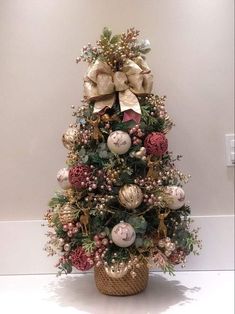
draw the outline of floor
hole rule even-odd
[[[58,278],[54,275],[0,276],[0,312],[6,314],[20,313],[27,314],[44,314],[48,313],[65,314],[131,314],[155,314],[159,313],[174,314],[214,313],[230,314],[234,313],[234,273],[229,271],[189,272],[177,272],[176,276],[172,277],[158,273],[151,273],[148,288],[142,293],[138,295],[130,297],[112,297],[101,295],[95,288],[93,276],[91,273],[84,275],[71,275]]]

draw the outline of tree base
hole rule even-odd
[[[113,296],[128,296],[137,294],[143,291],[147,287],[149,275],[149,270],[146,264],[142,264],[139,269],[135,269],[136,277],[133,279],[129,272],[124,276],[118,279],[110,277],[106,272],[104,266],[95,267],[94,270],[95,281],[97,289],[103,294]]]

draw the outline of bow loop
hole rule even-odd
[[[137,95],[151,94],[153,82],[153,78],[150,69],[145,61],[141,57],[137,57],[134,61],[129,59],[125,61],[121,70],[122,71],[113,72],[111,68],[107,63],[97,60],[88,69],[86,77],[84,79],[84,97],[88,100],[95,100],[94,111],[96,113],[101,112],[107,107],[111,108],[116,100],[115,92],[119,92],[119,100],[122,113],[124,111],[128,112],[128,119],[133,118],[136,122],[136,116],[141,114],[141,110]],[[134,110],[135,115],[129,114]]]

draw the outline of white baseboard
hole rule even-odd
[[[48,258],[43,250],[44,245],[46,241],[46,228],[40,225],[44,222],[40,220],[27,220],[25,221],[0,221],[0,250],[1,254],[0,261],[0,275],[19,274],[37,274],[56,273],[57,271],[54,265],[57,259],[53,257]],[[187,266],[183,269],[188,270],[234,270],[234,216],[230,215],[225,216],[197,216],[193,217],[196,225],[200,227],[200,237],[203,242],[203,247],[200,256],[189,256]]]

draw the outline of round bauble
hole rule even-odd
[[[73,266],[79,270],[84,271],[86,271],[92,268],[94,264],[92,259],[91,256],[87,256],[89,255],[84,249],[81,245],[79,248],[78,246],[75,250],[71,251],[69,256],[71,261],[72,265]]]
[[[166,188],[166,192],[169,196],[169,202],[167,202],[167,205],[169,209],[175,210],[181,208],[185,203],[185,194],[184,190],[180,187],[176,186],[169,186]]]
[[[73,126],[71,127],[69,127],[63,135],[62,138],[63,145],[68,149],[72,149],[75,145],[77,143],[79,136],[79,129],[77,127]]]
[[[144,143],[144,147],[146,148],[146,152],[148,155],[152,155],[160,157],[167,151],[168,147],[168,141],[164,134],[160,132],[152,132],[146,137]]]
[[[138,207],[142,202],[143,198],[143,194],[142,191],[138,185],[132,184],[125,184],[124,186],[120,188],[119,193],[119,203],[128,209],[134,209]]]
[[[131,145],[131,139],[128,133],[127,133],[123,131],[113,131],[109,136],[107,141],[107,145],[111,152],[114,153],[121,155],[124,154],[130,149]]]
[[[72,187],[71,186],[71,185],[69,181],[69,169],[67,168],[63,168],[59,170],[57,174],[57,180],[61,188],[66,190]]]
[[[124,277],[128,272],[128,267],[126,263],[122,262],[118,263],[118,262],[110,266],[105,266],[105,271],[107,274],[109,276],[116,279]]]
[[[61,224],[65,225],[74,221],[75,219],[76,208],[68,204],[66,204],[62,206],[59,211],[59,219],[61,223]]]
[[[86,189],[89,185],[89,181],[91,180],[92,175],[92,171],[90,167],[90,166],[84,164],[80,164],[69,169],[69,180],[70,184],[78,190]]]
[[[115,244],[120,247],[128,247],[132,245],[135,241],[136,237],[136,234],[134,228],[128,223],[121,221],[121,222],[113,227],[111,234],[112,240],[114,243]]]

